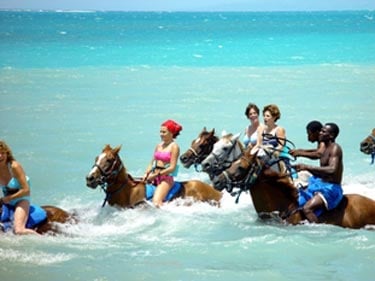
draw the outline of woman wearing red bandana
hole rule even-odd
[[[157,207],[161,206],[170,189],[171,189],[174,183],[174,177],[177,172],[177,165],[180,152],[179,145],[175,141],[175,139],[179,134],[183,127],[173,120],[167,120],[161,124],[160,133],[161,143],[156,145],[151,163],[147,166],[146,172],[143,178],[144,181],[151,182],[156,186],[156,189],[153,198],[153,204]]]

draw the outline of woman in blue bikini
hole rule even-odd
[[[0,198],[0,205],[5,204],[14,209],[14,215],[13,228],[15,234],[38,234],[37,232],[31,229],[27,229],[25,226],[28,220],[30,204],[30,191],[29,180],[24,171],[20,163],[16,161],[9,146],[4,141],[0,140],[0,186],[2,189],[4,197]]]
[[[182,126],[172,120],[167,120],[161,124],[160,135],[162,142],[156,145],[152,159],[146,170],[143,180],[147,182],[152,182],[156,187],[156,189],[152,199],[153,203],[156,207],[160,207],[162,205],[164,200],[174,183],[174,179],[173,177],[177,171],[177,165],[180,152],[179,145],[174,141],[182,129]]]
[[[248,125],[245,129],[245,134],[243,140],[245,147],[252,146],[254,146],[257,142],[258,135],[257,131],[259,126],[260,126],[259,117],[259,113],[260,113],[259,109],[257,105],[253,103],[249,103],[245,111],[245,115],[250,121],[250,125]]]

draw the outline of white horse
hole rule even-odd
[[[239,141],[240,133],[234,135],[223,132],[222,134],[223,136],[215,143],[211,152],[201,163],[202,171],[207,172],[211,180],[217,175],[219,174],[230,166],[232,162],[236,160],[243,155],[244,148],[241,142]]]

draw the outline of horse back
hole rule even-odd
[[[214,201],[218,202],[220,201],[222,197],[222,193],[210,185],[201,181],[197,180],[190,180],[188,181],[182,181],[181,197],[185,198],[186,197],[191,197],[199,201]]]
[[[47,219],[39,225],[37,226],[36,231],[41,234],[48,232],[56,233],[58,231],[54,225],[55,222],[60,223],[65,223],[72,219],[74,219],[72,215],[60,208],[52,206],[48,206],[42,206],[42,208],[46,211],[47,215]]]
[[[320,218],[320,222],[338,225],[343,227],[354,228],[356,229],[365,227],[367,225],[375,225],[375,202],[373,199],[357,194],[346,194],[341,201],[337,207],[329,211],[324,213]]]

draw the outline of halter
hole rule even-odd
[[[212,146],[218,140],[216,136],[212,136],[214,137],[212,139],[208,139],[208,145],[198,153],[191,145],[188,150],[189,151],[191,151],[194,157],[193,160],[194,167],[197,173],[198,172],[202,172],[202,171],[201,167],[199,170],[199,167],[201,163],[210,153],[212,149],[212,147],[210,150],[210,146]]]
[[[210,178],[212,178],[231,165],[232,161],[231,161],[227,159],[228,157],[226,156],[229,156],[235,148],[237,144],[239,144],[240,143],[236,140],[232,141],[233,140],[230,140],[231,144],[232,144],[229,150],[226,152],[225,157],[222,158],[224,159],[220,159],[220,157],[213,152],[211,152],[215,160],[215,161],[212,166],[211,173],[209,173]]]
[[[191,147],[187,150],[192,152],[194,157],[193,160],[194,167],[196,171],[197,172],[201,172],[202,170],[203,169],[198,169],[200,164],[205,158],[206,157],[205,154],[199,155],[194,148]],[[203,149],[202,151],[204,152]]]
[[[246,175],[247,176],[240,180],[232,180],[228,174],[227,171],[222,172],[226,179],[226,187],[225,187],[229,193],[233,196],[237,196],[236,201],[235,199],[236,205],[239,201],[239,198],[242,192],[250,190],[252,186],[253,186],[261,172],[263,168],[262,164],[260,163],[260,159],[256,158],[256,161],[250,165],[250,168]],[[249,159],[248,159],[244,156],[243,155],[241,159],[242,159],[246,160],[249,164]],[[235,192],[232,192],[233,188],[239,188],[239,191]]]
[[[100,172],[101,176],[98,183],[102,190],[104,191],[105,195],[104,201],[102,205],[102,207],[104,207],[110,198],[115,194],[122,190],[125,186],[125,184],[121,186],[117,189],[113,191],[108,191],[108,187],[112,185],[109,182],[110,178],[113,177],[117,176],[123,168],[123,164],[118,155],[116,155],[116,157],[110,169],[106,172],[96,163],[93,165],[93,169],[95,166]],[[116,169],[116,165],[119,163],[118,167]]]

